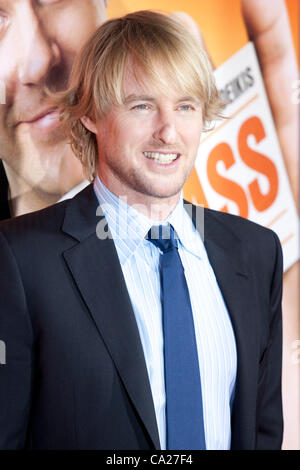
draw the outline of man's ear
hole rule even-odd
[[[87,116],[84,116],[80,118],[80,120],[84,127],[90,131],[91,132],[95,134],[97,134],[97,128],[94,122]]]

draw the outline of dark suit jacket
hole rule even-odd
[[[6,175],[2,161],[0,159],[0,221],[10,218],[10,210],[8,202],[8,183]]]
[[[91,185],[73,199],[62,202],[44,210],[4,222],[0,226],[0,339],[6,343],[6,364],[0,366],[0,448],[67,449],[159,449],[159,440],[151,391],[137,326],[115,247],[111,239],[100,240],[96,234],[96,225],[102,217],[96,215],[97,202]],[[281,305],[282,255],[278,238],[273,232],[239,217],[205,209],[205,245],[231,317],[237,344],[238,364],[236,390],[232,418],[232,449],[280,449],[282,437],[281,379]]]

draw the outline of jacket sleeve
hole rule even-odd
[[[256,421],[257,427],[257,437],[256,448],[260,450],[276,450],[281,448],[283,432],[282,398],[281,391],[282,353],[282,312],[281,308],[282,292],[282,277],[283,265],[281,245],[277,235],[273,232],[275,243],[274,268],[270,291],[269,316],[269,338],[267,347],[260,365],[257,402],[258,404]]]
[[[16,261],[4,235],[0,232],[0,339],[1,343],[0,372],[0,449],[21,449],[25,447],[27,426],[29,417],[32,375],[32,330],[27,308],[24,290]]]

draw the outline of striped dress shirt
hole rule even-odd
[[[184,208],[182,193],[177,204],[165,223],[171,223],[178,238],[178,250],[184,269],[192,306],[201,378],[205,435],[207,450],[222,450],[230,448],[231,438],[231,407],[235,388],[237,361],[236,345],[231,321],[200,235],[194,226],[190,217]],[[94,190],[113,238],[137,323],[146,363],[153,399],[162,450],[166,448],[166,423],[165,408],[166,402],[164,373],[163,339],[159,265],[160,250],[145,238],[151,226],[159,223],[148,218],[109,191],[98,176],[94,182]]]

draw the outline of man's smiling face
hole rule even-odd
[[[170,80],[168,90],[161,91],[151,82],[147,76],[129,61],[125,69],[123,84],[124,105],[112,106],[107,116],[100,119],[91,125],[91,130],[96,133],[99,152],[99,175],[102,180],[111,191],[119,196],[126,196],[129,203],[146,203],[156,198],[170,198],[178,196],[182,187],[193,167],[199,144],[202,127],[202,104],[196,97],[186,96],[179,89],[173,88]]]
[[[53,91],[65,89],[74,58],[86,40],[105,19],[106,0],[42,0],[38,1],[26,0],[0,0],[0,79],[6,90],[6,103],[0,105],[0,138],[1,142],[0,157],[12,173],[19,177],[30,187],[34,187],[39,191],[59,196],[76,184],[82,179],[81,165],[74,156],[60,125],[56,111],[45,103],[45,88],[49,87]]]

